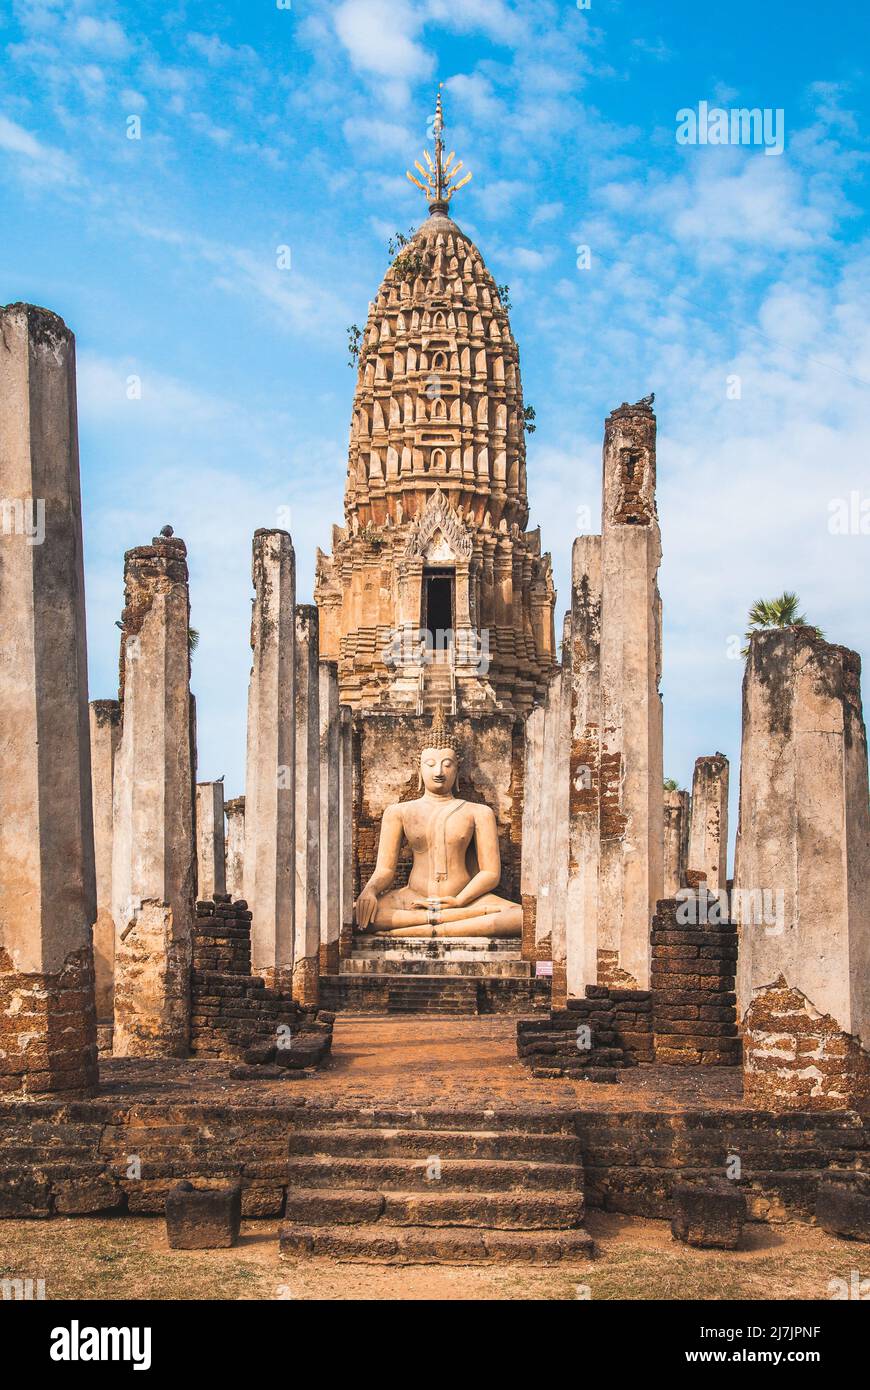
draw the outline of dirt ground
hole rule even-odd
[[[45,1299],[268,1300],[455,1300],[698,1299],[830,1299],[832,1279],[870,1278],[870,1245],[839,1241],[808,1225],[748,1226],[743,1248],[734,1252],[697,1251],[673,1242],[667,1223],[592,1212],[585,1223],[596,1241],[596,1258],[582,1263],[537,1267],[518,1264],[460,1267],[338,1263],[323,1259],[291,1262],[278,1259],[277,1222],[245,1222],[239,1247],[226,1251],[184,1252],[169,1250],[161,1218],[86,1218],[0,1222],[0,1278],[44,1279]]]
[[[407,1017],[371,1017],[344,1015],[336,1021],[331,1059],[316,1074],[294,1080],[241,1082],[230,1080],[231,1063],[189,1060],[103,1059],[100,1066],[100,1095],[105,1098],[209,1103],[242,1102],[397,1108],[425,1105],[450,1108],[538,1109],[542,1108],[677,1111],[687,1108],[739,1109],[742,1105],[741,1068],[681,1067],[645,1067],[626,1070],[615,1085],[536,1077],[516,1058],[516,1017],[504,1016],[449,1018],[414,1015]]]

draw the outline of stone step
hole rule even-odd
[[[542,1191],[531,1193],[495,1192],[381,1192],[377,1190],[316,1189],[287,1191],[284,1221],[298,1226],[369,1225],[382,1220],[391,1227],[443,1227],[458,1226],[488,1229],[523,1230],[575,1229],[581,1225],[584,1213],[583,1194]]]
[[[548,1008],[550,991],[548,980],[483,975],[467,978],[450,975],[374,973],[323,975],[320,981],[321,1006],[336,1011],[373,1014],[398,1014],[443,1012],[454,1016],[496,1013],[533,1014]]]
[[[532,1160],[581,1164],[582,1156],[579,1140],[575,1136],[563,1133],[541,1134],[517,1131],[378,1129],[348,1128],[313,1129],[301,1128],[292,1132],[288,1142],[288,1155],[327,1155],[347,1157],[384,1156],[424,1160],[434,1156],[440,1159],[461,1158]]]
[[[355,952],[353,956],[340,961],[340,974],[344,976],[376,975],[405,976],[435,976],[449,978],[495,977],[500,978],[530,979],[532,975],[532,964],[517,957],[501,959],[488,956],[483,959],[449,957],[445,959],[404,959],[377,954],[359,954]]]
[[[396,938],[379,934],[363,935],[357,934],[354,940],[353,953],[384,953],[397,958],[408,958],[418,955],[439,958],[454,956],[462,958],[478,956],[482,953],[520,957],[520,947],[513,938],[467,937]]]
[[[569,1109],[561,1112],[552,1108],[513,1110],[478,1109],[405,1108],[338,1109],[307,1104],[300,1108],[300,1119],[306,1130],[333,1129],[408,1130],[425,1142],[427,1135],[435,1131],[452,1131],[497,1133],[556,1134],[575,1140],[574,1111]]]
[[[288,1223],[281,1225],[279,1247],[282,1258],[326,1256],[338,1261],[361,1261],[395,1263],[435,1263],[456,1264],[525,1261],[541,1264],[570,1260],[586,1261],[592,1257],[594,1249],[592,1238],[582,1229],[551,1231],[523,1231],[489,1230],[449,1227],[393,1227],[380,1222],[370,1225],[319,1227],[303,1227]]]
[[[436,1184],[439,1190],[478,1192],[556,1191],[582,1193],[584,1189],[584,1172],[578,1165],[554,1162],[496,1159],[440,1159],[434,1178],[431,1157],[410,1159],[374,1157],[351,1157],[309,1155],[291,1157],[287,1162],[287,1177],[292,1187],[302,1189],[343,1189],[352,1188],[381,1191],[430,1191]]]

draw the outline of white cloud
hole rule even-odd
[[[508,265],[515,265],[524,270],[535,272],[545,269],[553,259],[554,253],[550,250],[544,252],[531,248],[518,246],[513,248],[506,253],[506,260]]]
[[[821,198],[809,199],[798,171],[781,158],[767,158],[759,151],[746,152],[724,149],[704,150],[699,147],[686,150],[687,176],[664,182],[649,192],[649,209],[667,216],[673,234],[679,240],[695,243],[699,247],[714,247],[717,255],[727,246],[732,257],[741,246],[761,247],[767,254],[812,247],[832,230],[833,212]],[[693,169],[689,161],[697,156],[697,165]]]
[[[124,58],[130,50],[130,43],[122,27],[114,20],[99,20],[89,16],[82,16],[75,20],[72,27],[72,39],[81,46],[95,50],[107,58]]]
[[[260,62],[256,51],[249,45],[232,46],[224,42],[216,35],[206,35],[196,32],[190,32],[187,37],[188,44],[199,56],[204,57],[210,66],[222,67],[231,63],[248,65]]]
[[[18,159],[20,172],[38,182],[59,183],[71,182],[75,177],[75,168],[72,160],[64,153],[44,144],[28,130],[0,114],[0,148]]]
[[[335,30],[356,69],[368,74],[376,74],[393,81],[416,80],[432,72],[434,58],[416,41],[423,22],[419,11],[403,0],[345,0],[338,6],[334,16]]]
[[[414,157],[417,143],[422,139],[422,134],[415,142],[415,138],[406,126],[374,118],[360,117],[348,117],[343,124],[343,131],[347,142],[366,155],[379,154],[398,154],[407,159]]]
[[[557,201],[541,203],[536,209],[531,218],[531,225],[536,226],[553,220],[561,215],[564,209],[563,204]]]
[[[529,36],[529,23],[524,16],[501,0],[457,0],[428,0],[426,7],[427,17],[448,29],[460,32],[482,32],[500,44],[515,46]]]
[[[484,125],[488,123],[494,124],[503,119],[504,105],[495,95],[491,81],[479,72],[468,74],[459,74],[449,79],[445,85],[451,97],[455,97],[460,111],[467,111],[473,119]]]
[[[131,216],[127,224],[140,235],[175,247],[198,263],[205,263],[213,273],[212,284],[223,291],[248,298],[253,293],[283,331],[296,330],[314,338],[336,342],[342,340],[344,329],[353,316],[353,309],[345,294],[324,284],[317,276],[302,269],[308,250],[307,246],[290,247],[290,269],[280,269],[277,264],[277,246],[255,250],[143,222]]]

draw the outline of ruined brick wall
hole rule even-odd
[[[186,1057],[189,1047],[189,1025],[191,944],[188,936],[177,931],[172,908],[166,903],[145,898],[116,940],[113,1045],[116,1056]]]
[[[233,902],[229,894],[215,896],[214,900],[197,901],[193,948],[193,967],[195,971],[251,975],[251,928],[252,914],[243,898]]]
[[[375,868],[382,816],[388,804],[417,798],[419,757],[430,723],[428,718],[400,714],[359,713],[354,716],[354,898]],[[460,716],[451,721],[451,731],[457,734],[463,745],[458,796],[467,801],[487,804],[496,815],[502,868],[501,884],[496,891],[516,902],[520,901],[521,822],[524,774],[522,728],[510,715],[479,715],[472,717]],[[406,884],[412,860],[408,845],[402,849],[395,886]]]
[[[633,977],[619,966],[619,952],[600,948],[597,952],[597,983],[607,989],[632,989],[635,984]]]
[[[197,902],[194,924],[192,985],[191,1054],[199,1058],[238,1060],[255,1042],[274,1043],[279,1026],[290,1028],[292,1037],[302,1033],[331,1033],[331,1025],[318,1019],[317,1010],[296,1004],[289,990],[268,988],[263,977],[251,975],[250,952],[251,913],[242,899],[233,904],[227,895],[218,895],[214,901]]]
[[[756,990],[743,1024],[744,1074],[744,1098],[749,1104],[771,1111],[856,1109],[870,1112],[870,1054],[860,1046],[856,1038],[843,1032],[831,1016],[819,1012],[801,991],[790,987],[782,974],[772,985]]]
[[[59,1091],[88,1094],[97,1084],[96,1014],[93,951],[89,945],[69,955],[62,970],[55,974],[24,974],[14,971],[8,953],[0,947],[0,1095],[37,1095]]]
[[[547,1019],[519,1021],[517,1027],[517,1049],[519,1060],[543,1077],[559,1074],[591,1080],[615,1080],[617,1070],[653,1061],[652,1005],[650,992],[630,989],[610,989],[598,985],[586,987],[586,998],[569,999],[564,1008],[553,1009]]]
[[[0,1102],[0,1218],[35,1218],[103,1212],[163,1215],[167,1193],[182,1177],[194,1181],[241,1180],[244,1212],[247,1217],[280,1217],[289,1185],[287,1169],[288,1136],[296,1130],[360,1121],[359,1113],[299,1104],[296,1097],[264,1100],[258,1089],[241,1087],[220,1103],[185,1092],[175,1071],[171,1092],[148,1095],[118,1093],[100,1100]],[[723,1175],[731,1156],[740,1155],[743,1175],[739,1182],[753,1221],[813,1220],[818,1183],[829,1168],[848,1169],[867,1162],[870,1151],[870,1127],[853,1113],[798,1113],[774,1116],[707,1105],[674,1111],[586,1105],[573,1116],[583,1156],[587,1205],[648,1217],[669,1218],[673,1184],[691,1174]],[[501,1120],[491,1111],[468,1120],[477,1129],[509,1128],[516,1123],[516,1112]],[[387,1109],[367,1115],[367,1125],[390,1128],[408,1119]],[[141,1175],[130,1176],[130,1155],[140,1157]],[[34,1148],[46,1152],[38,1168],[33,1163]]]
[[[677,918],[681,903],[671,899],[659,902],[657,914],[653,919],[651,980],[656,1061],[669,1065],[734,1065],[740,1062],[740,1043],[737,1035],[735,981],[737,954],[737,930],[730,924],[684,924]]]

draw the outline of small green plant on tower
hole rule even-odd
[[[817,637],[824,638],[824,633],[820,628],[808,622],[805,615],[798,612],[800,601],[796,593],[784,590],[781,595],[773,599],[759,599],[751,606],[748,616],[748,628],[745,634],[747,646],[743,648],[741,654],[745,657],[749,652],[749,642],[754,632],[793,627],[806,627]]]

